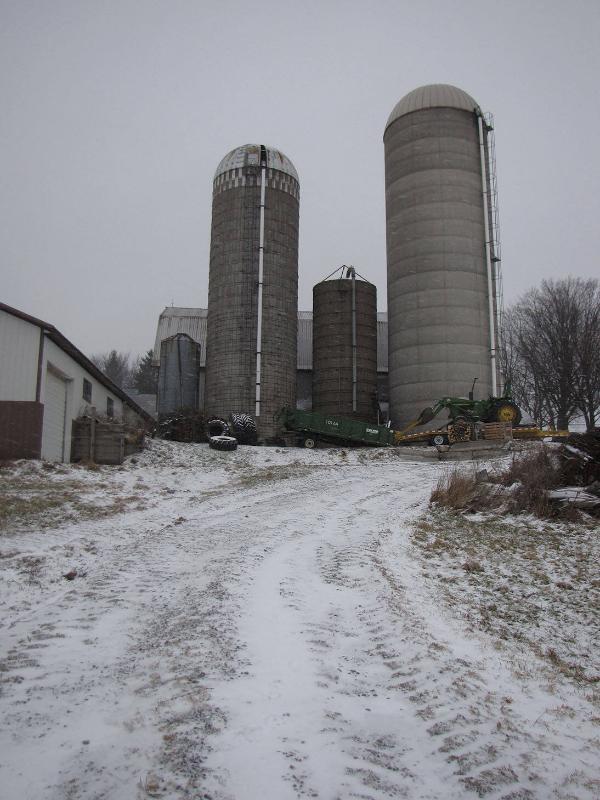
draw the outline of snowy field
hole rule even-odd
[[[599,628],[600,554],[598,531],[589,526],[544,525],[531,519],[457,518],[428,508],[428,497],[444,465],[412,460],[406,451],[245,448],[222,454],[205,446],[151,442],[148,450],[120,467],[89,468],[24,462],[0,471],[0,797],[4,800],[142,800],[149,797],[236,800],[435,798],[483,797],[498,800],[600,798]]]

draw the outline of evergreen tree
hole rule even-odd
[[[157,379],[158,381],[157,369],[152,365],[153,355],[153,350],[149,349],[142,357],[138,358],[136,365],[133,372],[133,387],[139,394],[157,394]]]

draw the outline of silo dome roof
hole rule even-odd
[[[247,166],[256,165],[260,165],[261,155],[261,147],[265,147],[268,167],[285,173],[291,176],[297,181],[299,181],[297,172],[293,164],[289,158],[279,150],[268,146],[258,144],[246,144],[236,148],[227,154],[220,162],[215,173],[215,178],[219,175],[230,170]]]
[[[386,128],[393,122],[400,117],[415,111],[438,107],[453,108],[472,112],[480,107],[470,95],[460,88],[447,84],[432,84],[419,87],[405,95],[395,106],[387,121]]]

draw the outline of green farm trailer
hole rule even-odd
[[[286,430],[297,434],[297,443],[308,448],[314,448],[320,441],[336,443],[343,445],[360,444],[378,446],[388,446],[394,444],[394,433],[387,427],[350,418],[340,417],[326,414],[283,408],[279,415],[279,421]]]

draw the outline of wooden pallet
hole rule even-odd
[[[512,423],[502,422],[495,422],[491,423],[485,423],[483,426],[483,435],[486,440],[506,441],[513,438],[513,434]]]

